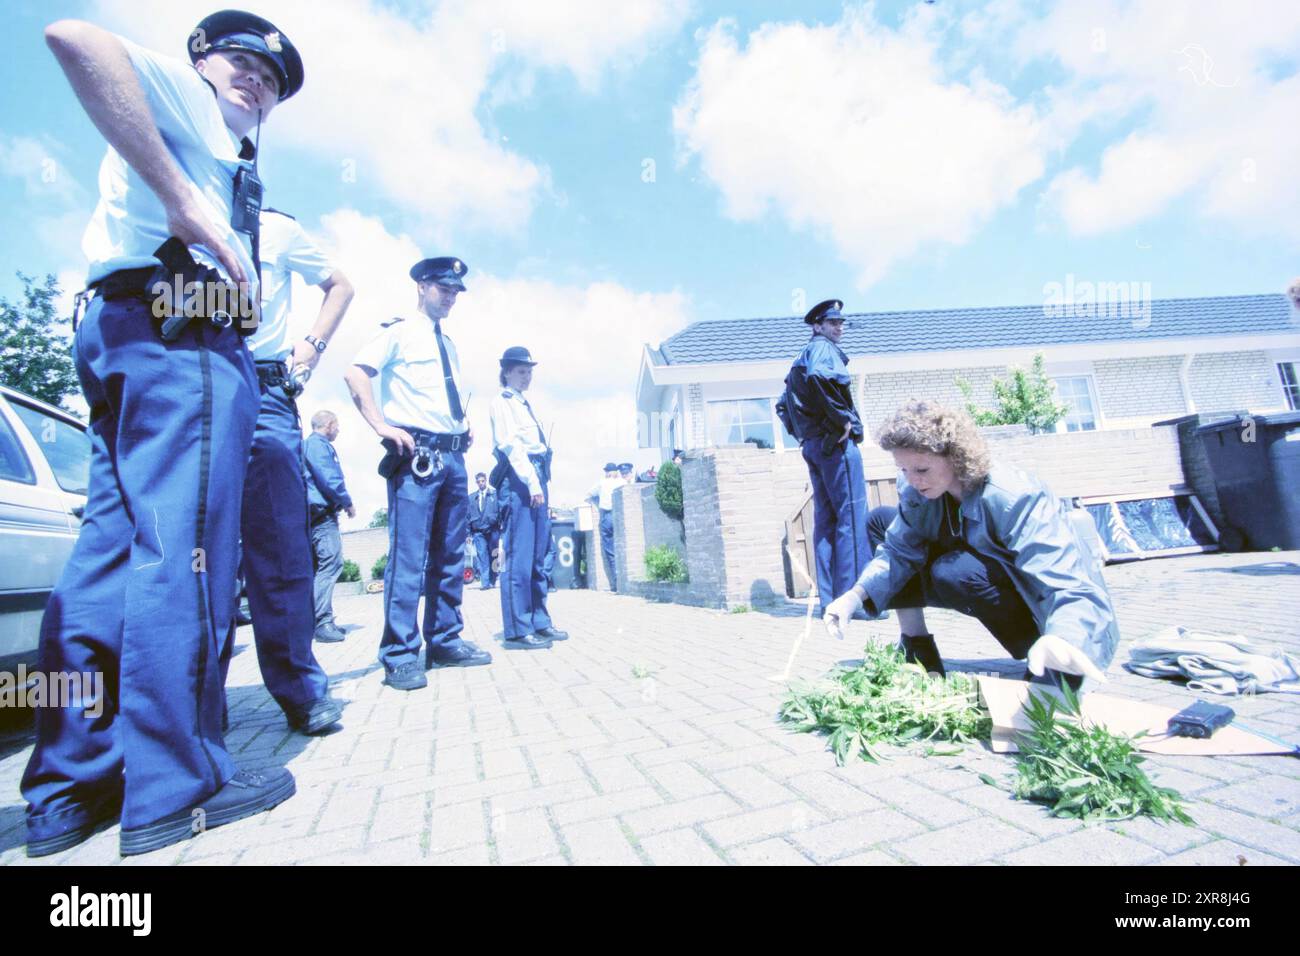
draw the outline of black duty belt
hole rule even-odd
[[[286,363],[278,360],[269,361],[256,361],[255,366],[260,385],[266,389],[281,387],[288,398],[295,398],[303,392],[303,381],[296,379],[290,374]]]
[[[402,429],[406,431],[415,439],[417,446],[433,450],[458,452],[466,450],[468,439],[467,433],[450,434],[446,433],[436,433],[420,429],[405,427]]]

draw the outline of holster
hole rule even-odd
[[[259,312],[244,296],[242,291],[222,278],[216,269],[197,263],[184,243],[175,237],[170,237],[153,252],[162,265],[154,268],[142,291],[153,297],[153,314],[158,324],[160,337],[167,342],[175,341],[194,318],[204,318],[220,329],[233,324],[238,334],[246,337],[256,331],[259,323]],[[193,288],[196,282],[200,291],[197,301],[184,290]],[[170,296],[160,295],[159,286],[171,292]],[[233,306],[235,314],[221,306]]]

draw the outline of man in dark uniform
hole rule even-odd
[[[499,531],[500,516],[496,492],[487,485],[487,475],[481,472],[475,476],[477,489],[470,495],[469,525],[474,547],[473,558],[475,570],[479,577],[481,589],[489,589],[496,584],[498,574],[496,556],[500,538]]]
[[[315,639],[322,642],[337,642],[345,639],[345,633],[334,623],[332,600],[334,588],[343,566],[343,555],[337,515],[341,510],[354,519],[355,507],[345,485],[338,454],[332,445],[339,435],[339,420],[333,412],[321,409],[313,415],[311,422],[313,430],[304,444],[304,463],[306,472],[313,564],[315,568],[314,595]]]
[[[599,513],[599,531],[603,561],[611,590],[617,591],[615,548],[615,530],[613,516],[613,491],[625,484],[619,473],[619,466],[612,462],[607,462],[604,467],[604,478],[588,493],[587,500],[597,505]]]
[[[490,664],[492,656],[461,637],[464,625],[461,611],[469,505],[464,457],[473,440],[460,397],[460,370],[455,346],[440,328],[465,286],[466,264],[456,257],[421,259],[408,273],[417,284],[418,318],[387,323],[383,333],[360,350],[344,377],[358,409],[383,441],[386,452],[379,473],[387,479],[390,550],[384,581],[385,625],[379,656],[388,686],[409,691],[427,687],[425,668]],[[419,659],[422,634],[416,618],[421,594],[426,596],[422,636],[427,645],[423,667]],[[371,378],[380,377],[380,401],[376,404]]]
[[[809,470],[814,500],[814,550],[819,603],[824,607],[855,584],[870,555],[867,539],[866,485],[858,444],[865,434],[853,401],[851,379],[847,370],[847,355],[837,346],[843,334],[842,301],[826,300],[809,311],[803,321],[812,327],[812,336],[785,379],[786,389],[776,408],[784,426],[801,444],[802,453]]]
[[[205,19],[188,39],[192,64],[153,53],[88,23],[65,20],[48,26],[45,37],[80,102],[110,145],[99,172],[100,200],[83,240],[94,297],[75,335],[76,366],[90,412],[91,459],[87,500],[79,539],[45,611],[38,662],[42,672],[103,673],[108,691],[101,716],[90,719],[91,700],[42,709],[36,715],[36,742],[21,785],[27,802],[27,853],[39,857],[72,847],[121,815],[121,854],[146,853],[274,806],[295,793],[293,775],[284,769],[239,771],[223,742],[220,654],[232,628],[242,484],[259,407],[252,357],[240,337],[257,329],[259,195],[250,136],[276,105],[300,89],[304,71],[296,49],[270,22],[250,14],[226,10]],[[201,291],[185,302],[184,287]]]

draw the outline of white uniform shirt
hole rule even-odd
[[[623,486],[626,482],[618,476],[603,478],[591,491],[588,496],[588,500],[596,500],[601,511],[610,511],[613,507],[613,492],[618,488]]]
[[[226,126],[212,88],[190,64],[151,52],[119,37],[130,57],[163,141],[190,185],[198,205],[234,252],[252,282],[257,283],[251,252],[251,238],[230,228],[235,173],[240,167],[241,140]],[[155,194],[115,150],[109,148],[99,170],[100,201],[83,236],[83,250],[90,262],[88,281],[95,281],[116,270],[157,266],[153,252],[170,237],[165,211]],[[225,270],[203,245],[189,248],[196,261],[214,267],[228,280]]]
[[[530,496],[542,494],[542,484],[528,455],[543,455],[547,449],[540,426],[521,392],[507,387],[495,395],[490,406],[491,427],[494,446],[507,456],[515,473],[527,483]]]
[[[262,271],[262,316],[257,331],[245,340],[256,361],[285,360],[293,350],[288,326],[292,305],[292,275],[296,272],[310,285],[319,285],[329,279],[335,269],[295,219],[275,210],[263,209],[260,219],[260,259]]]
[[[415,428],[438,433],[459,434],[467,431],[467,421],[452,418],[433,321],[422,315],[415,318],[396,322],[360,350],[352,363],[374,370],[379,376],[379,407],[387,423],[396,427]],[[457,353],[451,340],[444,332],[443,336],[453,379],[460,397],[463,411],[466,396],[462,389]]]

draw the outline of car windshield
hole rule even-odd
[[[88,487],[90,440],[82,429],[37,408],[12,400],[11,406],[30,431],[47,460],[60,487],[69,493],[86,494]]]

